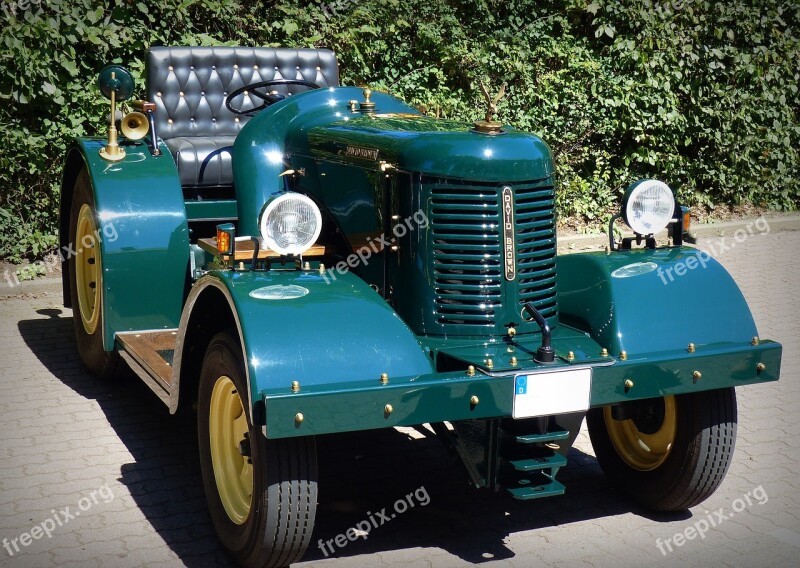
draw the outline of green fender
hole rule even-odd
[[[557,281],[561,320],[587,332],[614,356],[623,351],[632,356],[687,348],[690,342],[698,346],[728,343],[746,344],[758,333],[749,308],[739,288],[725,269],[705,252],[689,247],[620,251],[612,253],[582,253],[559,256],[557,260]]]
[[[61,201],[61,253],[65,260],[81,243],[69,243],[69,217],[74,179],[81,167],[88,168],[93,187],[103,263],[103,311],[105,319],[104,344],[106,350],[113,350],[115,333],[127,331],[177,328],[189,280],[189,240],[184,201],[176,167],[167,148],[162,145],[162,157],[152,157],[145,144],[126,146],[126,157],[120,162],[107,162],[97,154],[106,141],[98,139],[79,139],[68,154]],[[68,284],[69,274],[64,270],[65,303],[69,303]]]
[[[212,271],[197,281],[186,302],[184,321],[189,321],[189,312],[209,287],[223,292],[233,313],[243,347],[254,423],[263,425],[263,391],[283,387],[288,391],[296,380],[301,390],[309,387],[372,379],[378,384],[382,373],[399,378],[428,374],[434,371],[433,363],[412,332],[382,297],[359,278],[349,273],[332,280],[325,278],[317,271],[273,270],[264,272]],[[304,295],[291,299],[258,299],[256,290],[283,292],[298,291]]]

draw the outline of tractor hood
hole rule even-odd
[[[549,148],[539,137],[504,127],[497,135],[474,131],[471,124],[426,117],[396,97],[380,92],[371,93],[375,109],[364,110],[365,95],[362,89],[351,87],[331,87],[294,95],[263,110],[243,127],[234,143],[233,168],[237,197],[240,234],[258,234],[257,216],[268,196],[285,188],[280,174],[301,162],[337,161],[356,165],[369,170],[376,170],[385,162],[398,169],[428,175],[506,183],[546,179],[554,172]]]
[[[506,127],[501,133],[492,135],[476,132],[470,124],[431,118],[412,114],[376,113],[356,117],[311,129],[307,139],[314,158],[346,161],[367,168],[385,162],[401,170],[441,176],[503,182],[542,179],[551,176],[553,168],[549,148],[538,137]]]

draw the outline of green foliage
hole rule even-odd
[[[538,133],[552,146],[557,165],[559,214],[596,222],[615,206],[626,184],[641,177],[658,177],[677,189],[684,204],[707,207],[750,203],[776,209],[795,209],[800,203],[797,149],[800,145],[798,5],[791,0],[735,0],[718,3],[702,0],[383,0],[372,3],[349,0],[220,0],[122,0],[111,5],[93,0],[30,0],[25,12],[4,0],[4,24],[0,39],[0,126],[6,134],[0,160],[0,257],[40,255],[52,241],[58,209],[59,166],[70,137],[101,133],[107,106],[93,82],[102,65],[113,62],[127,65],[140,79],[145,49],[155,44],[233,44],[331,47],[340,57],[343,84],[363,84],[391,92],[437,116],[467,120],[480,119],[486,106],[477,84],[482,79],[493,93],[506,83],[508,92],[499,105],[499,119],[521,129]],[[20,254],[22,234],[35,235],[25,242],[27,253]]]

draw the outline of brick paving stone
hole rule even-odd
[[[301,567],[379,566],[448,567],[480,563],[489,566],[640,566],[658,562],[691,566],[786,566],[800,557],[800,425],[797,419],[800,390],[800,265],[796,262],[800,231],[779,231],[754,235],[717,258],[735,278],[750,305],[761,337],[777,339],[785,345],[781,381],[737,389],[740,427],[734,462],[719,492],[687,514],[651,516],[613,490],[598,467],[584,426],[560,476],[568,487],[565,496],[526,504],[498,498],[468,488],[462,473],[425,428],[357,433],[318,439],[321,474],[319,514],[313,542]],[[187,431],[136,378],[129,374],[116,381],[101,383],[86,375],[75,352],[70,310],[59,307],[59,284],[52,281],[33,299],[0,299],[0,353],[8,363],[0,380],[0,539],[12,539],[53,515],[50,510],[77,506],[78,500],[106,482],[115,494],[112,502],[98,504],[11,557],[0,547],[0,567],[95,566],[230,566],[215,538],[205,506],[195,448],[181,432]],[[424,485],[432,499],[428,507],[418,507],[327,558],[316,547],[317,538],[331,538],[409,491]],[[721,506],[730,511],[734,501],[761,485],[770,497],[766,505],[753,504],[701,538],[689,541],[665,556],[656,548],[656,539],[668,539]],[[719,240],[719,236],[698,243],[702,247]]]

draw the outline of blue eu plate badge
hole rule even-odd
[[[519,395],[526,394],[527,390],[527,376],[517,376],[515,383],[515,393]]]

